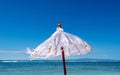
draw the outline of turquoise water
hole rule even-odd
[[[0,61],[0,75],[63,75],[63,69],[62,62],[50,61]],[[67,74],[70,75],[120,75],[120,62],[67,62]]]

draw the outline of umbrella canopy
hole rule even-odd
[[[37,47],[35,48],[33,52],[28,49],[27,53],[29,53],[31,57],[44,58],[53,57],[60,56],[61,54],[61,47],[65,48],[64,49],[64,55],[67,56],[74,55],[78,55],[85,54],[91,51],[91,48],[85,41],[78,37],[69,33],[65,32],[64,31],[62,28],[60,23],[58,23],[58,26],[56,31],[52,34],[50,38],[49,38]]]
[[[65,75],[67,75],[66,69],[65,56],[76,55],[86,54],[87,53],[91,51],[91,47],[84,41],[80,38],[76,36],[66,32],[64,32],[60,23],[58,23],[58,27],[56,31],[53,33],[51,37],[37,47],[35,48],[33,52],[28,49],[27,54],[28,52],[31,56],[32,57],[42,58],[42,57],[46,58],[50,57],[54,57],[62,55],[63,64],[64,74]]]

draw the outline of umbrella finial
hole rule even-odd
[[[60,22],[58,22],[58,28],[62,28],[62,26]]]

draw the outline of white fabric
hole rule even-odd
[[[44,58],[59,56],[61,55],[61,47],[64,47],[65,56],[76,55],[86,54],[87,53],[91,51],[91,47],[84,41],[80,38],[74,35],[64,32],[62,28],[57,28],[56,32],[54,32],[54,33],[51,37],[41,44],[36,48],[35,48],[33,52],[28,49],[27,53],[31,55],[31,57],[39,57],[41,58],[46,57]]]

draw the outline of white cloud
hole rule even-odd
[[[0,50],[0,53],[25,53],[25,50]]]
[[[0,50],[0,60],[24,60],[29,59],[27,54],[25,50]]]

